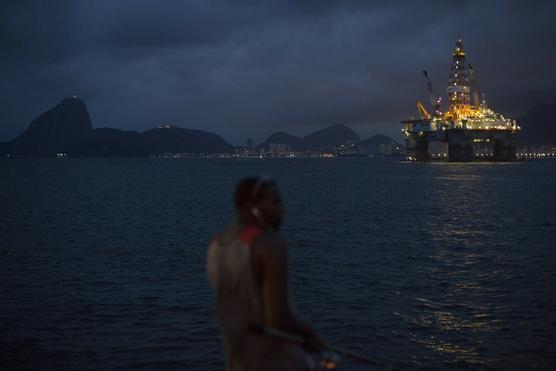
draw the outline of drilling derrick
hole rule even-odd
[[[461,39],[458,34],[455,48],[452,54],[453,57],[452,62],[447,91],[449,107],[449,111],[455,119],[459,116],[468,112],[470,108],[470,85],[469,72],[466,64],[463,46]]]

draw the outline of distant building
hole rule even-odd
[[[291,153],[291,146],[287,144],[277,143],[270,143],[269,146],[269,154],[277,156],[282,156],[287,155]]]

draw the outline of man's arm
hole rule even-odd
[[[288,279],[287,249],[283,240],[278,235],[263,235],[255,241],[253,254],[254,253],[255,270],[261,279],[262,297],[264,309],[264,313],[265,325],[293,334],[299,335],[313,343],[319,343],[320,341],[311,327],[298,321],[292,311],[289,302]]]

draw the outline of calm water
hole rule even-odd
[[[384,160],[354,159],[259,161],[217,160],[92,159],[88,160],[22,160],[0,161],[0,368],[50,370],[77,369],[132,369],[221,370],[223,363],[212,293],[205,277],[204,266],[207,241],[231,220],[231,193],[239,177],[264,173],[274,175],[282,189],[287,211],[283,233],[290,246],[291,293],[300,317],[311,321],[327,341],[371,357],[390,361],[406,369],[556,369],[556,162],[531,162],[508,164],[415,164]],[[340,370],[366,370],[367,365],[345,359]]]

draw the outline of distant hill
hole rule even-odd
[[[25,131],[12,141],[3,145],[4,152],[8,152],[16,156],[33,157],[48,157],[55,156],[57,153],[69,151],[88,137],[92,132],[92,126],[89,114],[85,105],[80,99],[74,97],[72,98],[67,98],[53,108],[42,114],[30,123],[29,127]]]
[[[523,128],[517,136],[517,141],[518,145],[556,145],[556,123],[554,117],[554,113],[556,109],[556,100],[554,103],[538,105],[530,109],[523,119],[518,120],[519,125]]]
[[[0,143],[0,156],[9,155],[13,157],[54,157],[59,153],[65,153],[72,157],[76,156],[97,157],[131,157],[157,155],[169,153],[209,154],[234,152],[235,148],[215,133],[166,125],[140,133],[110,128],[92,129],[91,119],[84,102],[76,97],[66,99],[31,122],[27,130],[9,143]],[[363,154],[382,153],[392,153],[393,149],[401,146],[390,138],[380,135],[361,141],[360,137],[349,127],[337,124],[324,128],[302,138],[283,132],[275,132],[265,141],[255,148],[269,150],[270,144],[287,145],[292,151],[307,151],[330,150],[349,143],[353,146],[345,147],[346,154],[352,155],[354,151],[359,151]]]
[[[129,157],[146,156],[149,154],[142,145],[139,133],[134,131],[127,131],[110,128],[99,128],[93,130],[90,136],[88,137],[73,149],[72,152],[81,156],[119,157]]]
[[[140,133],[109,128],[92,129],[91,121],[85,103],[76,97],[66,99],[31,122],[28,129],[12,141],[7,143],[0,143],[0,155],[4,156],[8,154],[13,157],[54,157],[59,153],[66,153],[71,156],[129,157],[154,155],[166,153],[215,153],[232,152],[235,148],[229,144],[216,134],[203,131],[181,128],[173,126],[165,126]]]
[[[232,152],[235,148],[229,144],[216,134],[203,131],[170,126],[168,127],[158,128],[146,131],[140,134],[141,143],[144,149],[150,154],[177,153],[215,153]]]
[[[391,138],[387,136],[379,134],[377,134],[367,139],[363,140],[359,143],[360,146],[377,149],[379,145],[392,145],[392,146],[401,148],[403,146],[402,145]]]
[[[361,154],[370,155],[399,155],[404,153],[405,149],[402,145],[391,138],[384,135],[379,134],[373,136],[358,143],[359,150]]]
[[[351,129],[344,125],[337,124],[319,130],[300,139],[299,137],[283,132],[276,132],[270,135],[263,143],[260,144],[255,148],[268,150],[271,143],[290,145],[291,150],[297,151],[320,150],[325,150],[340,146],[349,142],[353,143],[361,141],[360,140],[359,136]]]
[[[338,124],[324,128],[301,139],[301,148],[307,150],[321,150],[339,146],[348,142],[359,142],[360,138],[353,130],[344,125]]]
[[[259,149],[263,149],[267,152],[271,143],[278,144],[284,144],[289,145],[292,150],[301,150],[301,140],[299,137],[283,132],[279,131],[274,133],[269,136],[267,140],[260,144],[255,148]]]
[[[268,150],[271,143],[278,144],[285,144],[290,146],[291,150],[297,151],[326,150],[339,147],[348,143],[356,145],[356,153],[360,155],[377,154],[401,154],[404,150],[403,146],[391,138],[383,135],[376,135],[370,138],[363,140],[349,127],[342,125],[333,125],[317,131],[301,139],[299,137],[283,132],[276,132],[272,134],[262,143],[255,148],[258,150],[263,149]],[[346,147],[344,150],[352,156],[354,150],[352,147]]]

